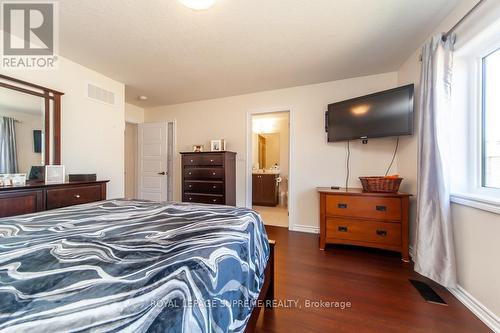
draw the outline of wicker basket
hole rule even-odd
[[[363,187],[363,191],[370,192],[395,193],[399,191],[399,188],[403,178],[389,177],[359,177]]]

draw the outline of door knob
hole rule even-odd
[[[158,175],[165,175],[168,173],[164,172],[159,172]]]

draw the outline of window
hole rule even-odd
[[[492,188],[500,188],[500,48],[482,59],[482,108],[483,112],[482,127],[482,179],[481,183],[483,187]]]
[[[459,39],[460,43],[456,43],[453,64],[453,76],[451,93],[452,113],[450,120],[450,129],[451,159],[450,163],[451,197],[452,202],[500,214],[500,41],[498,37],[500,33],[500,24],[486,24],[480,29],[476,29]]]

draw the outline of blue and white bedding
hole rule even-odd
[[[260,217],[252,210],[233,207],[117,200],[111,200],[11,218],[0,219],[0,332],[240,332],[244,330],[263,284],[264,274],[270,251],[266,233]]]

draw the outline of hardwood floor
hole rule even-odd
[[[343,246],[328,246],[326,251],[320,251],[318,245],[318,236],[313,234],[290,232],[285,228],[266,226],[269,238],[276,240],[276,299],[292,307],[286,308],[281,307],[262,310],[257,326],[256,332],[407,332],[491,332],[488,328],[446,290],[414,272],[409,264],[401,262],[399,255],[385,251]],[[409,277],[428,282],[447,303],[448,307],[425,302],[420,295],[409,282]],[[343,310],[335,307],[306,307],[306,301],[349,302],[353,305]]]

